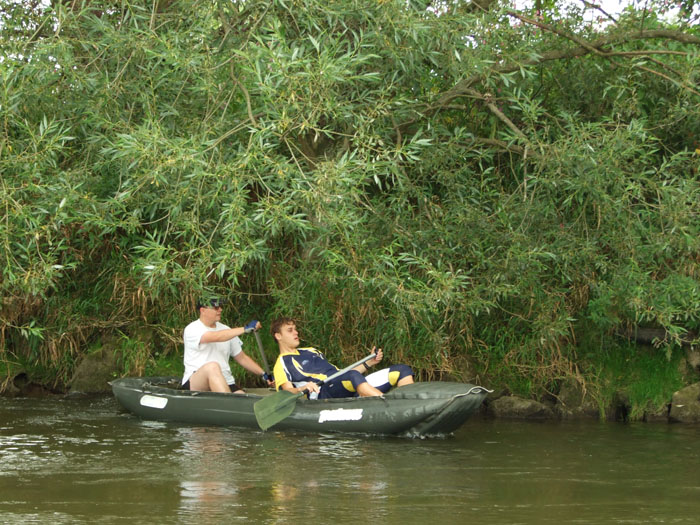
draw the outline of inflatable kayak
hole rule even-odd
[[[394,389],[381,397],[348,398],[316,400],[298,399],[291,414],[274,426],[274,430],[298,430],[314,432],[337,432],[418,437],[450,434],[462,425],[480,406],[489,391],[482,387],[464,383],[446,382],[419,382]],[[254,389],[245,394],[236,394],[188,391],[179,388],[179,378],[160,377],[121,378],[110,383],[117,400],[126,410],[143,419],[178,422],[199,425],[216,425],[259,428],[254,411],[254,404],[273,392],[263,389]]]

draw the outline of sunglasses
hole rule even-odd
[[[215,299],[203,300],[199,303],[202,307],[218,308],[222,308],[224,303],[223,299],[217,298],[213,298]]]

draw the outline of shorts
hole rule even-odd
[[[359,371],[352,370],[336,378],[330,382],[322,385],[318,395],[318,399],[353,397],[357,396],[357,387],[362,383],[367,382],[385,394],[403,378],[407,376],[413,376],[412,370],[409,366],[401,364],[396,364],[373,373],[367,376],[363,376]]]

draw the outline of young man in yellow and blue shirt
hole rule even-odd
[[[314,348],[299,348],[300,341],[295,321],[290,318],[280,318],[271,323],[271,332],[278,344],[280,353],[275,365],[273,374],[277,390],[281,389],[296,393],[304,392],[311,398],[323,399],[327,398],[365,396],[381,396],[394,386],[403,386],[414,382],[412,369],[406,365],[393,365],[367,376],[364,375],[374,366],[381,362],[383,358],[382,349],[372,348],[376,354],[374,358],[327,383],[318,384],[339,370],[335,366],[328,362],[320,351]]]

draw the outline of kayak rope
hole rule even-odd
[[[472,394],[491,393],[494,391],[492,390],[486,389],[485,387],[479,386],[474,386],[465,394],[467,395]]]

